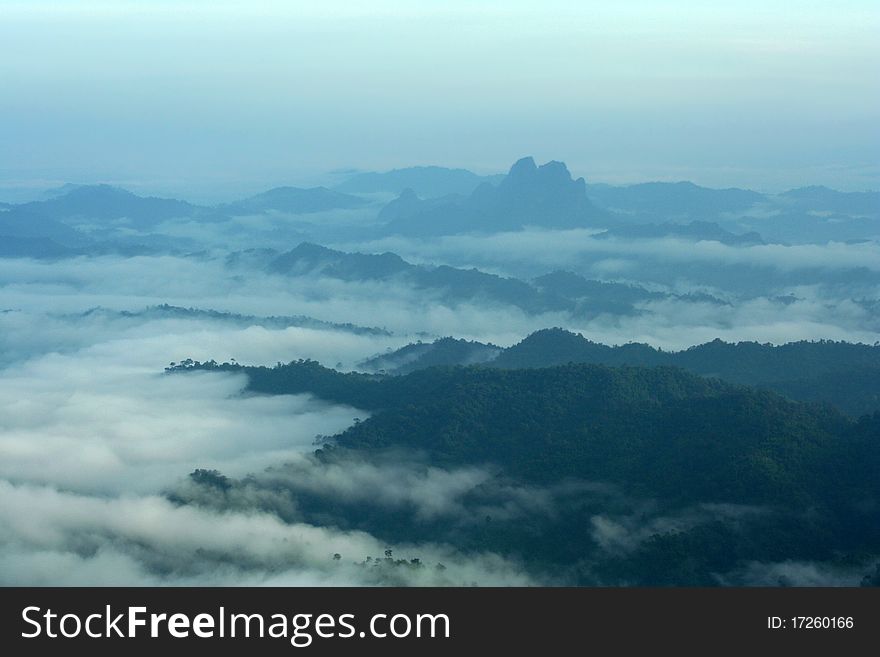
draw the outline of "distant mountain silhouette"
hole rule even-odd
[[[482,183],[496,183],[503,179],[503,175],[482,176],[464,169],[452,169],[436,166],[419,166],[392,170],[384,173],[360,173],[337,185],[336,190],[348,193],[389,193],[399,195],[406,189],[410,189],[421,198],[434,198],[452,194],[469,195]]]
[[[759,203],[767,201],[767,196],[754,191],[734,188],[722,189],[712,189],[699,186],[691,182],[668,183],[652,182],[623,186],[596,184],[587,186],[587,195],[597,206],[629,216],[632,220],[649,221],[683,219],[705,219],[731,213],[742,213]]]
[[[378,254],[348,253],[327,248],[313,243],[303,242],[292,250],[280,255],[270,263],[270,271],[292,275],[314,274],[347,280],[383,279],[401,274],[419,270],[418,266],[409,264],[399,256],[389,252]]]
[[[524,281],[512,278],[505,278],[473,269],[467,270],[444,266],[427,266],[410,264],[394,253],[373,254],[345,253],[309,243],[302,243],[291,251],[280,255],[269,264],[270,271],[288,275],[317,275],[349,281],[378,280],[401,283],[417,289],[433,292],[434,297],[449,303],[480,300],[513,305],[531,313],[567,310],[574,308],[571,302],[555,296],[542,293]]]
[[[17,249],[28,250],[35,250],[32,255],[40,255],[39,246],[41,239],[44,246],[54,255],[60,255],[59,247],[66,248],[79,247],[86,244],[90,241],[82,234],[61,222],[34,209],[28,204],[21,206],[8,206],[0,211],[0,239],[11,238],[19,238]],[[12,247],[7,246],[5,251]]]
[[[613,237],[633,239],[652,239],[670,237],[696,241],[716,241],[726,245],[737,246],[765,244],[759,233],[753,231],[741,234],[737,234],[725,229],[717,223],[702,221],[693,221],[685,224],[670,223],[656,224],[632,224],[616,226],[596,235],[598,239]]]
[[[541,291],[570,299],[577,300],[583,304],[602,309],[612,314],[632,314],[634,304],[647,300],[667,298],[666,294],[649,291],[643,288],[628,284],[590,280],[569,271],[555,271],[536,278],[531,283]]]
[[[859,215],[875,217],[880,216],[880,192],[842,192],[822,186],[810,186],[790,190],[779,195],[783,200],[795,203],[801,209],[816,212],[829,212],[852,215]]]
[[[7,258],[59,258],[78,254],[79,252],[69,247],[64,246],[48,238],[42,237],[19,237],[2,234],[2,229],[0,229],[0,257]]]
[[[431,293],[433,297],[447,303],[488,302],[515,306],[529,313],[561,311],[582,317],[591,317],[599,314],[630,315],[640,313],[635,304],[645,300],[667,298],[673,295],[647,291],[636,286],[587,280],[573,273],[557,272],[528,282],[514,278],[507,278],[473,269],[463,269],[446,266],[415,265],[390,252],[379,254],[346,253],[310,243],[302,243],[292,250],[276,256],[271,252],[262,255],[251,253],[242,256],[243,261],[254,263],[254,258],[265,258],[269,272],[291,276],[321,276],[350,281],[386,281],[405,285]],[[694,298],[688,300],[720,302],[712,297]],[[233,265],[240,258],[232,257],[229,262]]]
[[[466,197],[459,194],[450,194],[435,198],[420,198],[412,188],[405,188],[398,197],[383,207],[378,216],[378,221],[391,225],[411,221],[413,217],[421,217],[432,218],[439,222],[443,222],[443,216],[449,212],[460,213],[460,207],[467,201]]]
[[[366,371],[377,372],[392,372],[399,375],[435,366],[470,365],[485,363],[491,361],[501,353],[501,348],[491,344],[446,337],[430,342],[417,342],[386,354],[382,354],[366,359],[358,364],[358,367]]]
[[[270,211],[298,214],[305,214],[337,209],[349,209],[362,207],[367,204],[363,199],[323,187],[303,188],[286,186],[271,189],[267,191],[221,207],[220,210],[233,214],[258,214]]]
[[[203,209],[184,201],[152,197],[143,197],[118,187],[103,185],[75,186],[67,192],[44,201],[37,201],[18,206],[29,211],[56,219],[102,220],[126,220],[133,225],[142,227],[154,225],[166,220],[191,216]]]
[[[530,156],[517,161],[505,176],[479,176],[466,170],[435,167],[416,167],[379,174],[360,174],[333,189],[323,188],[278,187],[232,203],[205,208],[182,200],[142,196],[111,185],[66,184],[43,193],[44,200],[15,204],[0,204],[9,227],[20,217],[31,217],[36,232],[22,232],[24,223],[0,233],[12,237],[47,238],[65,247],[90,242],[131,248],[140,239],[146,248],[172,249],[179,241],[126,234],[127,229],[156,233],[157,225],[175,219],[202,222],[226,222],[236,215],[274,213],[301,214],[366,207],[374,202],[347,192],[392,191],[400,194],[378,212],[378,224],[346,227],[348,241],[394,235],[421,237],[472,233],[487,234],[533,227],[551,230],[588,227],[606,230],[599,237],[646,238],[672,237],[695,240],[714,240],[733,246],[748,246],[765,242],[791,244],[862,241],[880,239],[880,192],[842,192],[819,186],[797,188],[774,196],[743,189],[709,189],[690,183],[648,183],[619,187],[574,180],[563,163],[552,161],[538,167]],[[88,236],[75,236],[57,224],[87,228]],[[326,232],[304,231],[301,239],[327,240]]]
[[[715,239],[733,245],[747,245],[760,236],[764,241],[796,244],[875,239],[880,235],[880,192],[842,192],[819,186],[797,188],[775,196],[742,189],[712,189],[698,186],[690,182],[668,183],[655,182],[623,186],[597,184],[587,185],[587,196],[598,206],[614,214],[618,221],[609,234],[616,232],[620,235],[662,236],[654,226],[643,233],[622,227],[634,224],[659,224],[666,226],[696,222],[700,228],[694,228],[693,239]],[[721,229],[746,238],[742,240],[723,235],[705,225],[710,222],[717,223]],[[687,237],[680,228],[678,237]]]
[[[85,185],[73,183],[65,183],[58,187],[52,188],[44,191],[37,200],[47,200],[68,194],[76,189],[84,187]]]
[[[592,204],[587,198],[585,181],[581,178],[574,181],[564,163],[552,161],[538,167],[530,156],[515,162],[507,175],[496,186],[484,182],[467,197],[453,196],[427,200],[418,199],[412,190],[406,190],[379,213],[379,220],[386,222],[386,231],[391,234],[423,236],[465,233],[488,233],[520,230],[527,226],[561,229],[580,228],[607,222],[607,215]]]
[[[366,335],[392,335],[387,330],[375,327],[370,327],[347,323],[328,322],[304,315],[282,316],[259,316],[197,308],[187,308],[165,304],[161,304],[136,311],[120,311],[99,307],[95,307],[73,316],[74,318],[92,317],[130,318],[140,320],[182,319],[219,321],[242,327],[259,326],[272,329],[282,329],[290,327],[302,327],[323,330],[334,330]]]
[[[829,242],[860,242],[880,239],[880,214],[871,215],[809,210],[801,208],[796,204],[788,208],[782,207],[775,209],[770,217],[750,218],[746,217],[735,220],[736,230],[752,230],[760,232],[766,241],[790,244],[825,244]]]

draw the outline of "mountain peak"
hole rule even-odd
[[[76,198],[108,198],[112,197],[121,198],[129,198],[137,196],[128,190],[112,185],[104,183],[98,184],[73,186],[57,197]]]
[[[269,211],[275,211],[296,214],[307,214],[336,209],[352,209],[364,206],[364,201],[358,197],[331,190],[322,186],[318,187],[304,188],[291,186],[280,186],[229,204],[224,209],[235,214],[259,213]]]
[[[526,157],[519,160],[512,166],[508,175],[501,185],[514,186],[531,186],[536,185],[544,187],[564,188],[576,183],[577,188],[582,188],[585,195],[585,183],[582,178],[574,182],[565,162],[551,160],[537,167],[533,157]]]
[[[538,167],[540,171],[546,173],[556,175],[564,175],[569,178],[571,177],[568,169],[565,163],[560,161],[552,160]]]
[[[305,241],[300,243],[288,253],[300,256],[321,256],[336,255],[340,253],[331,249],[312,242]]]
[[[533,157],[530,156],[524,157],[515,162],[509,170],[508,177],[516,178],[521,176],[534,174],[538,169]]]
[[[559,161],[550,161],[538,167],[532,156],[517,160],[497,186],[484,182],[467,197],[435,199],[430,202],[420,201],[411,196],[402,195],[387,205],[380,214],[380,219],[387,222],[390,232],[402,234],[458,234],[470,232],[493,232],[522,230],[526,225],[562,229],[579,228],[596,223],[604,213],[593,206],[586,194],[586,184],[583,178],[573,179],[566,165]]]

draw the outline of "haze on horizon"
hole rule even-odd
[[[110,182],[143,192],[171,194],[204,201],[219,200],[278,184],[328,184],[337,170],[380,170],[423,164],[465,167],[481,173],[502,172],[523,153],[567,162],[573,173],[595,183],[686,179],[712,187],[739,186],[771,191],[816,183],[848,190],[880,189],[880,43],[880,7],[871,2],[668,2],[492,2],[409,3],[383,0],[365,6],[347,2],[52,2],[0,2],[0,199],[14,200],[62,182]]]

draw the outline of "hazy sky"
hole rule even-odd
[[[384,169],[415,164],[462,166],[486,173],[505,169],[520,156],[562,160],[590,181],[692,180],[712,186],[738,185],[770,190],[818,182],[845,189],[880,188],[880,8],[876,0],[820,2],[751,1],[460,1],[172,2],[0,1],[0,192],[62,181],[111,181],[150,191],[173,191],[196,198],[283,183],[327,182],[325,174],[339,168]]]

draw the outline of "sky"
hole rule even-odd
[[[849,190],[880,189],[880,6],[872,1],[700,1],[534,2],[482,0],[340,2],[336,0],[278,2],[188,1],[0,1],[0,199],[65,182],[112,182],[139,191],[170,193],[195,200],[217,200],[278,184],[329,184],[349,170],[380,170],[422,164],[464,167],[483,173],[504,171],[520,156],[566,161],[573,173],[595,183],[688,179],[711,187],[742,186],[771,192],[813,183]]]

